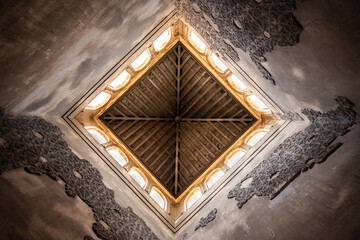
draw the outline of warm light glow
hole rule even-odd
[[[138,71],[145,67],[146,65],[149,61],[151,57],[150,51],[147,49],[137,57],[131,64],[131,65],[134,69],[134,70]]]
[[[127,84],[131,77],[131,75],[125,70],[117,76],[109,85],[109,87],[115,90],[118,90]]]
[[[246,85],[244,85],[244,83],[238,78],[233,74],[228,78],[230,84],[235,90],[240,91],[245,91],[243,90],[247,89]]]
[[[245,153],[246,152],[241,149],[237,149],[235,150],[229,154],[225,161],[225,164],[230,168],[234,166],[245,154]]]
[[[205,181],[206,184],[208,188],[211,188],[224,174],[224,172],[220,169],[216,169],[212,171],[208,176]]]
[[[269,111],[270,109],[266,106],[264,102],[259,99],[256,95],[251,95],[247,97],[247,100],[250,104],[251,105],[257,110],[260,111]]]
[[[204,42],[200,40],[200,38],[193,32],[191,32],[189,38],[190,43],[196,48],[196,50],[202,53],[204,53],[206,48],[206,46]]]
[[[265,136],[268,131],[269,130],[263,129],[259,129],[257,130],[252,133],[246,138],[245,143],[250,146],[254,146],[255,145]]]
[[[150,192],[150,195],[151,197],[159,206],[165,210],[166,208],[166,200],[164,196],[161,192],[160,190],[155,187],[153,187]]]
[[[217,54],[211,53],[210,57],[209,59],[211,63],[215,68],[218,71],[222,73],[226,71],[228,69],[226,65],[219,59],[220,58],[215,55]]]
[[[86,127],[86,129],[92,136],[95,140],[101,144],[103,144],[109,141],[107,136],[100,130],[96,128],[92,127]]]
[[[111,96],[110,94],[105,92],[102,92],[94,98],[85,108],[88,109],[93,109],[91,110],[97,109],[101,107],[105,104],[107,103]]]
[[[128,161],[126,155],[119,149],[115,147],[113,148],[111,148],[106,151],[119,163],[122,167],[127,164]]]
[[[188,195],[185,200],[185,203],[186,209],[190,208],[202,195],[201,191],[199,187],[198,187],[194,189],[188,194]]]
[[[145,188],[147,181],[147,180],[144,174],[138,169],[134,167],[135,168],[132,168],[129,172],[129,173],[134,180],[143,188]]]
[[[163,49],[166,46],[170,40],[171,36],[171,30],[169,27],[165,32],[160,35],[153,43],[153,44],[155,51],[159,51]]]

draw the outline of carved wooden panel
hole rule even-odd
[[[144,164],[176,198],[179,195],[256,121],[256,120],[236,98],[229,93],[223,85],[179,42],[161,59],[136,83],[113,104],[100,118],[114,133]]]

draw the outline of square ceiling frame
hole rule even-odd
[[[147,192],[131,179],[127,171],[123,168],[119,168],[115,160],[106,152],[104,147],[94,140],[84,127],[84,125],[76,118],[88,104],[94,96],[98,94],[113,80],[115,75],[118,74],[142,52],[163,32],[168,28],[172,26],[177,26],[173,29],[177,35],[180,31],[187,32],[192,31],[196,33],[184,20],[179,17],[175,9],[164,18],[137,44],[110,70],[88,91],[62,116],[65,121],[83,140],[117,175],[162,222],[175,234],[192,219],[193,216],[203,208],[235,177],[246,167],[250,161],[254,161],[259,154],[265,150],[267,145],[273,141],[281,134],[286,136],[291,134],[293,131],[285,131],[293,126],[297,126],[300,123],[278,116],[285,116],[287,112],[271,99],[251,77],[234,61],[228,56],[222,56],[231,72],[243,77],[241,78],[251,91],[261,98],[271,110],[273,116],[260,116],[255,111],[254,114],[259,119],[271,126],[266,136],[254,147],[248,150],[244,156],[242,161],[237,163],[234,167],[226,171],[222,179],[215,184],[212,188],[207,190],[197,202],[185,212],[182,204],[176,203],[173,204],[180,210],[172,212],[167,212],[157,205]],[[130,86],[147,71],[151,65],[140,72],[133,80]],[[234,148],[230,148],[220,159],[230,152]],[[123,89],[117,94],[121,95],[126,89]],[[178,198],[183,199],[184,195]],[[236,92],[230,88],[233,93]],[[245,102],[241,99],[241,103]],[[193,47],[189,45],[186,47]],[[258,162],[262,160],[257,159]],[[189,189],[193,186],[192,184]]]

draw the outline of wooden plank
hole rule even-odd
[[[168,123],[166,122],[161,122],[162,123],[164,124],[160,124],[160,123],[159,121],[158,124],[155,125],[155,128],[152,128],[150,134],[145,138],[136,146],[134,147],[134,151],[136,151],[147,141],[156,133],[164,126],[166,126],[164,125]]]
[[[215,100],[212,104],[207,105],[203,110],[204,113],[202,114],[203,116],[207,116],[208,112],[214,107],[223,99],[227,96],[228,96],[227,93],[223,93],[223,95]],[[220,107],[215,108],[217,109]]]
[[[210,125],[217,130],[218,134],[219,133],[230,142],[231,142],[231,139],[226,136],[216,125],[211,122],[209,122]]]
[[[171,111],[173,110],[171,104],[170,106],[169,102],[161,100],[158,96],[158,94],[155,94],[152,90],[148,88],[148,85],[147,87],[145,83],[144,86],[147,90],[152,96],[155,100],[156,99],[159,105],[160,106],[164,106],[165,104],[168,108],[169,109],[165,108],[169,114],[170,112],[170,115],[171,115],[175,114]],[[153,85],[154,84],[149,81],[149,83]],[[170,108],[170,111],[169,110]]]
[[[126,143],[126,140],[130,137],[141,128],[145,126],[149,121],[137,121],[140,123],[144,123],[142,124],[138,124],[138,126],[137,126],[128,133],[127,136],[122,136],[122,138]]]
[[[197,142],[199,142],[203,149],[205,149],[212,157],[213,159],[215,156],[215,154],[211,151],[209,149],[206,145],[202,140],[203,138],[202,139],[202,134],[197,131],[192,126],[192,124],[188,124],[189,128],[193,130],[188,130],[193,133],[194,132],[198,132],[200,137],[197,137],[196,140],[197,138]],[[191,138],[191,141],[195,139],[195,138]],[[197,135],[195,134],[194,134],[195,136]]]
[[[139,155],[141,158],[145,153],[146,152],[147,152],[151,146],[152,147],[155,144],[153,143],[158,143],[155,141],[153,141],[151,145],[150,143],[145,149],[143,149]],[[165,129],[161,135],[158,139],[161,139],[174,124],[173,122],[172,124],[168,124],[167,128],[165,128]],[[161,146],[160,144],[159,146]]]
[[[142,132],[147,132],[151,130],[157,123],[157,121],[148,121],[152,124],[148,124],[147,128],[142,130],[144,131]],[[145,135],[141,134],[137,134],[137,135],[133,140],[128,142],[128,145],[132,145],[134,143],[143,136]]]
[[[148,156],[145,158],[148,160],[156,153],[158,152],[160,148],[164,146],[165,143],[169,144],[168,143],[168,141],[174,136],[172,135],[175,131],[175,130],[171,128],[170,128],[165,132],[158,138],[159,140],[163,138],[163,140],[159,143],[158,141],[159,145],[153,150],[152,149],[152,153]],[[170,125],[173,126],[173,125],[174,124]],[[165,136],[167,137],[164,137]]]
[[[199,95],[194,99],[193,98],[191,104],[188,105],[186,109],[182,111],[182,116],[185,116],[188,111],[203,97],[205,96],[216,83],[214,81],[214,83],[210,85],[210,87],[204,90],[204,92]],[[190,97],[192,98],[195,96]]]
[[[174,98],[172,99],[176,100],[176,96],[174,96],[174,94],[170,91],[172,91],[167,84],[164,83],[160,78],[157,73],[156,74],[154,70],[152,73],[154,76],[159,82],[159,84],[161,84],[165,90],[169,95],[169,97]]]
[[[159,98],[155,93],[146,86],[146,84],[143,85],[146,89],[158,103],[158,106],[162,106],[167,105],[168,108],[169,106],[170,110],[164,107],[165,110],[172,116],[174,113],[173,114],[172,109],[168,102],[165,101],[165,103],[160,99]]]
[[[206,97],[206,99],[201,103],[195,106],[196,107],[192,110],[193,112],[194,113],[188,116],[190,117],[194,115],[199,111],[201,110],[203,106],[209,102],[209,100],[213,98],[221,89],[222,88],[219,88],[217,89],[210,94],[210,96]]]

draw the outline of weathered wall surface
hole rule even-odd
[[[315,166],[299,176],[275,198],[271,200],[267,197],[261,197],[255,196],[239,209],[236,205],[238,201],[226,198],[229,191],[239,182],[244,179],[246,174],[240,173],[232,183],[224,189],[203,209],[198,213],[198,217],[206,217],[213,208],[217,208],[216,218],[205,227],[194,230],[200,219],[193,219],[177,234],[177,239],[181,239],[187,232],[185,239],[357,239],[360,229],[358,224],[360,217],[358,204],[360,196],[359,188],[360,158],[360,151],[358,145],[360,138],[360,132],[357,127],[338,139],[343,145],[330,156],[326,161]],[[359,113],[360,99],[358,92],[360,88],[359,73],[360,41],[360,17],[359,13],[360,5],[357,1],[297,1],[293,14],[303,27],[299,40],[294,46],[276,47],[269,53],[264,54],[267,60],[261,64],[271,73],[276,83],[274,87],[269,81],[260,77],[259,71],[247,53],[238,48],[240,59],[239,63],[274,100],[282,106],[297,112],[302,108],[310,108],[324,112],[335,108],[334,98],[339,95],[345,96],[355,103],[354,109]],[[228,16],[226,11],[222,10],[223,14],[217,16],[218,8],[212,8],[212,15],[208,17],[214,22],[231,21],[236,20],[236,16]],[[207,2],[201,0],[189,2]]]
[[[92,229],[92,224],[94,221],[92,210],[78,197],[72,198],[66,195],[64,188],[64,183],[60,181],[55,181],[46,176],[38,176],[29,174],[22,169],[15,170],[3,173],[0,177],[0,207],[1,211],[0,218],[0,230],[2,239],[81,239],[86,235],[92,236],[93,238],[98,239]]]
[[[91,87],[154,27],[156,23],[169,13],[173,7],[172,0],[128,1],[89,1],[85,0],[73,1],[49,1],[45,0],[29,1],[2,1],[0,5],[0,50],[0,70],[2,74],[0,84],[0,105],[9,109],[13,108],[18,111],[32,112],[39,115],[56,116],[61,115],[81,96]]]
[[[1,77],[0,86],[0,106],[15,110],[50,116],[59,116],[84,93],[153,27],[155,23],[169,11],[170,1],[113,1],[99,2],[77,1],[66,3],[62,1],[2,1],[0,5],[0,62]],[[359,179],[360,174],[359,129],[354,129],[340,139],[344,144],[324,162],[315,166],[295,179],[282,193],[272,200],[262,197],[254,197],[239,209],[235,200],[227,198],[227,194],[246,174],[241,174],[189,222],[178,234],[179,239],[186,232],[188,239],[354,239],[359,235],[360,209]],[[359,1],[316,1],[304,0],[296,2],[296,9],[292,12],[303,28],[298,42],[294,46],[276,47],[271,52],[265,54],[267,61],[261,62],[275,80],[276,86],[264,78],[246,51],[237,49],[240,59],[239,64],[272,98],[282,106],[297,112],[304,108],[326,111],[335,107],[334,98],[339,95],[347,97],[355,104],[354,109],[360,113],[360,80],[360,29]],[[18,170],[5,173],[1,176],[1,209],[1,232],[12,233],[16,230],[19,238],[52,238],[58,234],[66,239],[77,238],[86,234],[91,235],[92,213],[83,202],[65,195],[63,186],[45,176],[33,176]],[[104,176],[104,183],[115,192],[115,200],[123,207],[131,206],[160,239],[168,239],[169,235],[143,206],[132,200],[136,198],[105,164],[97,159],[61,121],[55,118],[52,122],[61,127],[70,146],[83,158],[91,157],[90,161]],[[194,230],[201,217],[205,217],[215,206],[218,210],[216,218],[205,227]],[[61,214],[46,202],[58,203]],[[215,12],[212,17],[222,18],[226,11],[216,15],[217,8],[211,10]],[[31,212],[35,202],[39,203],[37,210],[42,213]],[[60,223],[43,223],[54,218]],[[60,227],[68,234],[61,235]],[[33,224],[21,227],[24,222]],[[64,215],[64,209],[72,209]],[[233,22],[233,17],[224,20]],[[77,223],[69,224],[75,218]],[[43,228],[53,229],[51,233]],[[24,183],[32,183],[30,187]]]

